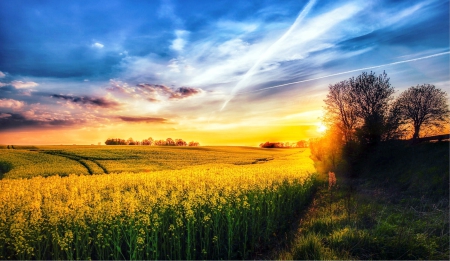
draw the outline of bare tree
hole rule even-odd
[[[356,107],[352,103],[350,85],[349,81],[342,81],[333,85],[329,85],[329,93],[324,101],[326,105],[327,114],[325,118],[325,122],[333,123],[331,122],[337,123],[340,130],[343,134],[346,141],[351,140],[353,135],[354,129],[358,120],[356,111]]]
[[[421,127],[428,126],[426,127],[432,126],[441,127],[443,124],[448,123],[449,112],[446,95],[446,92],[436,88],[433,84],[424,84],[411,87],[405,91],[401,93],[396,102],[400,109],[400,115],[407,123],[413,126],[414,133],[413,134],[413,139],[419,138]]]

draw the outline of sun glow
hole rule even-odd
[[[323,123],[319,123],[317,126],[317,132],[322,133],[324,133],[327,129],[327,128]]]

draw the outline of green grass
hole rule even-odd
[[[265,149],[249,147],[185,147],[131,146],[69,146],[65,145],[57,146],[26,146],[8,145],[9,149],[0,149],[0,171],[4,178],[29,178],[37,176],[48,176],[55,175],[66,176],[70,174],[80,175],[131,172],[150,172],[164,170],[182,169],[189,166],[211,164],[231,164],[235,165],[258,164],[281,158],[304,151],[304,149]]]
[[[294,235],[290,237],[286,246],[272,253],[268,258],[275,259],[356,259],[360,260],[375,259],[406,259],[447,260],[449,256],[449,216],[448,183],[449,167],[448,163],[449,147],[448,142],[418,144],[414,145],[396,142],[382,144],[367,153],[355,167],[359,172],[358,179],[350,180],[337,176],[338,185],[330,190],[327,183],[321,188],[307,213],[301,221]]]

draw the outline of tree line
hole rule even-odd
[[[325,103],[325,115],[323,120],[328,129],[324,137],[310,141],[311,152],[317,158],[326,157],[332,170],[341,159],[347,160],[349,164],[370,147],[384,141],[411,138],[415,140],[425,133],[438,132],[448,128],[449,112],[446,93],[432,84],[424,84],[410,87],[394,98],[395,90],[390,83],[390,79],[384,71],[380,76],[372,72],[364,72],[358,76],[329,85]]]
[[[137,145],[158,146],[200,146],[199,142],[193,141],[187,142],[182,139],[177,139],[167,138],[166,140],[160,139],[162,140],[154,140],[154,139],[150,137],[150,138],[142,140],[143,141],[136,141],[131,138],[127,139],[128,140],[117,138],[108,138],[105,142],[106,145]]]
[[[301,140],[297,142],[270,142],[268,141],[259,145],[259,147],[264,148],[307,148],[308,146],[308,142],[305,140]]]
[[[385,140],[398,139],[412,133],[412,139],[418,139],[423,128],[442,128],[448,121],[449,112],[447,102],[446,93],[431,84],[424,84],[411,87],[403,92],[394,100],[395,89],[391,85],[385,72],[377,76],[374,72],[367,73],[363,71],[361,75],[330,85],[328,94],[325,100],[326,112],[325,122],[330,126],[338,129],[346,142],[355,140],[361,143],[374,143]]]

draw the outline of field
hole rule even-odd
[[[164,170],[182,169],[188,166],[210,164],[224,164],[241,165],[262,163],[302,151],[302,149],[276,149],[270,150],[248,147],[176,147],[166,146],[162,147],[156,146],[31,146],[13,146],[9,145],[0,150],[0,170],[6,178],[29,178],[37,176],[50,176],[54,175],[65,176],[72,174],[102,174],[126,172],[150,172]]]
[[[0,259],[235,259],[250,258],[267,246],[274,236],[282,232],[293,219],[295,212],[304,208],[309,203],[318,183],[308,149],[265,149],[242,147],[199,147],[195,148],[128,146],[44,146],[32,147],[8,146],[0,151],[0,161],[3,177],[0,183]]]

